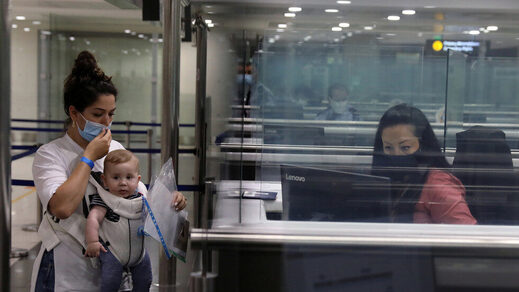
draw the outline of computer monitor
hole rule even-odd
[[[281,178],[283,209],[283,220],[306,221],[362,222],[389,222],[391,201],[390,190],[390,182],[389,178],[361,174],[290,165],[281,165]]]

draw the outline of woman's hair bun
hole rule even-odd
[[[98,66],[97,61],[92,53],[88,51],[81,51],[74,62],[74,66],[70,75],[75,77],[75,79],[81,83],[83,82],[96,81],[110,81],[111,77],[106,76],[102,70]]]

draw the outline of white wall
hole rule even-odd
[[[21,118],[30,119],[37,119],[37,91],[38,81],[37,83],[38,71],[37,55],[38,49],[38,35],[36,31],[24,32],[23,28],[19,27],[11,30],[11,119]],[[13,145],[20,144],[22,140],[27,141],[34,142],[36,138],[36,132],[28,132],[12,131],[11,134]],[[16,126],[35,126],[32,124],[13,124]]]
[[[24,32],[22,28],[18,27],[17,29],[12,29],[11,34],[11,118],[26,118],[35,119],[37,116],[37,90],[38,64],[37,60],[38,46],[38,35],[36,31]]]

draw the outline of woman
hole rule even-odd
[[[465,200],[465,189],[461,182],[448,171],[450,166],[442,152],[438,141],[425,115],[417,108],[405,104],[401,104],[388,109],[380,120],[375,138],[373,160],[372,164],[373,174],[390,177],[392,184],[392,221],[397,222],[468,224],[477,224],[470,211]]]
[[[93,261],[83,255],[84,231],[88,209],[86,204],[88,196],[97,192],[88,181],[92,171],[102,172],[105,155],[110,151],[124,148],[121,144],[112,140],[110,128],[116,108],[117,91],[110,78],[99,68],[93,54],[83,50],[78,56],[71,73],[65,80],[64,91],[64,109],[69,118],[65,135],[41,147],[36,154],[33,165],[33,173],[36,189],[44,211],[44,215],[39,230],[39,234],[42,240],[42,247],[34,265],[30,291],[99,291],[99,270]],[[186,205],[186,200],[183,194],[176,192],[174,202],[177,209],[183,209]]]

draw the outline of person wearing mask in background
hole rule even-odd
[[[32,169],[36,190],[44,212],[38,233],[42,241],[39,253],[34,263],[31,281],[31,291],[99,291],[101,278],[99,265],[94,265],[91,260],[83,255],[83,250],[86,246],[85,234],[86,212],[89,198],[98,191],[89,181],[92,171],[102,172],[104,160],[107,153],[125,147],[112,139],[110,128],[116,108],[117,90],[109,77],[99,68],[95,58],[89,51],[82,51],[77,57],[71,72],[64,82],[64,111],[69,118],[65,135],[40,147],[35,156]],[[178,210],[186,207],[186,199],[180,192],[175,192],[172,197]],[[146,193],[145,184],[139,183],[139,191]]]
[[[339,84],[335,84],[330,86],[328,92],[328,108],[322,112],[318,113],[315,119],[318,120],[327,120],[350,121],[359,121],[360,117],[358,112],[355,108],[348,104],[348,90],[345,85]]]
[[[405,104],[401,104],[388,109],[380,119],[375,138],[372,166],[372,174],[391,178],[391,189],[392,201],[391,218],[393,222],[410,223],[439,223],[462,224],[477,224],[476,220],[472,215],[465,199],[465,189],[461,182],[449,172],[450,166],[441,150],[439,143],[425,115],[417,108]]]

